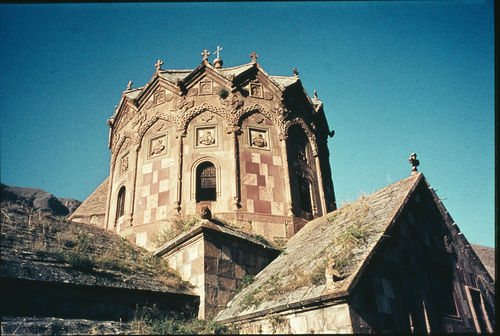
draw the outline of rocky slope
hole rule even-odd
[[[1,200],[4,206],[24,209],[29,210],[34,210],[34,212],[39,212],[56,216],[67,216],[74,212],[81,203],[79,200],[68,198],[58,198],[51,194],[43,190],[34,188],[30,188],[11,186],[0,184]]]

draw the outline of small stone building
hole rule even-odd
[[[321,103],[315,95],[311,99],[303,88],[297,71],[290,77],[268,75],[256,60],[258,55],[251,53],[251,63],[227,68],[222,67],[222,60],[218,57],[210,64],[206,50],[201,65],[191,70],[163,70],[161,61],[157,62],[153,78],[144,86],[132,89],[132,81],[123,93],[114,115],[108,120],[111,157],[109,176],[72,216],[72,220],[94,224],[115,231],[141,246],[152,248],[151,243],[159,232],[167,227],[173,218],[193,216],[205,205],[219,218],[237,222],[242,230],[263,236],[270,241],[288,239],[301,229],[307,221],[336,209],[327,144],[328,136],[334,134],[329,129]]]
[[[252,284],[239,293],[217,317],[219,321],[238,324],[243,333],[404,333],[455,332],[464,333],[494,331],[495,312],[494,307],[494,282],[462,233],[422,174],[418,173],[376,192],[325,216],[309,222],[300,232],[290,239],[284,252],[260,273]]]

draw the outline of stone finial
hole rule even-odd
[[[292,70],[294,74],[294,77],[298,77],[299,73],[296,68],[293,68]]]
[[[317,100],[318,98],[317,91],[315,90],[314,89],[313,94],[315,99]]]
[[[211,218],[211,212],[208,206],[204,205],[204,207],[203,205],[200,212],[200,216],[202,219],[206,219],[210,220]]]
[[[163,61],[162,61],[159,59],[158,59],[155,65],[156,69],[157,70],[161,70],[161,66],[163,65]]]
[[[256,62],[256,61],[258,57],[258,56],[253,50],[252,53],[248,56],[250,56],[251,59],[252,57],[252,62]]]
[[[203,60],[207,60],[209,55],[211,54],[210,52],[205,49],[202,53],[201,51],[201,55],[203,56]]]
[[[131,90],[131,88],[133,83],[134,82],[130,80],[127,85],[127,90]]]
[[[409,158],[409,162],[412,166],[412,175],[415,174],[417,174],[418,171],[417,166],[419,166],[419,160],[416,158],[417,156],[415,152],[414,153],[413,152]]]

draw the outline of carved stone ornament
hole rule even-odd
[[[150,149],[149,151],[150,157],[157,156],[166,153],[167,149],[167,141],[166,136],[161,136],[150,141]]]
[[[134,119],[133,118],[132,125],[134,128],[143,124],[146,119],[146,113],[143,113],[141,110],[141,112],[137,114],[135,118]]]
[[[251,82],[250,85],[250,95],[253,97],[259,98],[263,98],[263,88],[261,84],[257,82]]]
[[[219,98],[220,103],[225,106],[229,107],[232,109],[237,110],[242,107],[244,103],[243,99],[239,98],[239,97],[236,93],[232,93],[226,98],[225,99],[220,97]]]
[[[209,122],[215,119],[215,114],[211,113],[203,113],[201,118],[199,119],[204,122]]]
[[[188,91],[187,97],[188,96],[197,96],[198,94],[198,88],[194,87],[192,88]]]
[[[195,101],[191,100],[188,101],[185,96],[183,96],[178,99],[176,104],[175,105],[176,109],[181,111],[182,112],[183,112],[190,108],[194,106],[194,102]]]
[[[261,123],[264,121],[264,117],[260,114],[254,114],[251,118],[253,122],[260,124]]]
[[[156,92],[155,91],[153,101],[154,101],[154,106],[162,104],[166,102],[166,98],[165,93],[163,90],[160,90]]]
[[[146,109],[150,109],[153,105],[153,102],[150,100],[146,102],[145,107]]]
[[[211,95],[212,93],[212,81],[208,80],[204,80],[199,83],[199,94],[202,95]]]
[[[196,130],[197,134],[197,145],[200,146],[212,146],[216,144],[215,131],[215,127],[210,127],[212,128],[201,128]]]
[[[249,130],[250,144],[251,147],[257,147],[255,148],[265,149],[269,148],[268,132],[265,130],[259,130],[250,128]]]
[[[128,155],[124,156],[123,156],[120,161],[120,168],[119,173],[121,174],[127,171],[128,169]]]

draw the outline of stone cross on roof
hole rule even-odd
[[[218,45],[216,51],[214,51],[214,54],[216,54],[216,57],[219,58],[219,54],[221,50],[222,52],[222,48],[219,46]]]
[[[251,57],[253,62],[256,62],[256,60],[258,57],[258,56],[253,50],[252,52],[249,56]]]
[[[409,162],[412,166],[412,174],[416,174],[418,170],[417,167],[418,165],[419,167],[419,160],[415,157],[417,157],[416,153],[412,153],[410,157],[409,158]]]
[[[160,59],[156,62],[155,66],[157,70],[161,70],[161,67],[163,63]]]
[[[203,56],[203,60],[207,60],[209,55],[212,54],[206,50],[206,49],[200,54]]]
[[[127,87],[127,90],[131,90],[131,87],[133,83],[133,81],[129,80]]]

